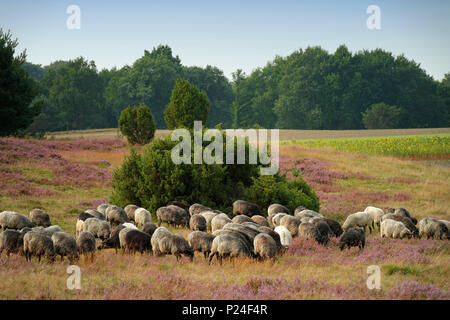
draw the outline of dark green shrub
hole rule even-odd
[[[129,143],[134,144],[141,144],[141,145],[149,143],[153,139],[156,127],[155,120],[154,122],[153,116],[149,107],[145,105],[140,105],[133,107],[129,106],[121,112],[120,118],[118,123],[120,132],[126,137]]]
[[[183,79],[178,79],[172,92],[169,104],[167,106],[165,112],[165,120],[168,128],[172,130],[173,129],[182,127],[189,128],[193,128],[194,121],[200,121],[204,124],[206,123],[210,109],[210,104],[207,96],[205,92],[200,90],[188,81]]]
[[[390,106],[384,103],[378,103],[370,106],[362,115],[362,120],[367,130],[368,129],[387,129],[396,128],[400,119],[401,112],[401,108],[394,106]]]
[[[252,186],[246,190],[245,195],[246,200],[256,203],[265,209],[271,204],[278,203],[288,207],[291,212],[294,212],[295,208],[299,206],[303,206],[312,210],[319,211],[319,199],[315,193],[307,183],[300,177],[298,177],[293,180],[287,180],[284,175],[271,175],[259,176],[258,178],[254,178]]]

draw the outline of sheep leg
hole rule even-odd
[[[211,264],[213,257],[217,254],[215,253],[211,253],[209,256],[209,266]]]

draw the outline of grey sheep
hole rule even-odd
[[[205,259],[209,256],[211,249],[213,240],[215,236],[205,232],[201,231],[193,231],[188,235],[188,239],[187,239],[189,244],[194,251],[194,252],[197,251],[203,254]],[[193,217],[196,216],[195,214]]]
[[[87,258],[89,258],[89,256],[92,263],[94,260],[94,256],[96,248],[96,241],[94,235],[89,232],[85,231],[80,233],[76,240],[77,251],[79,256],[83,255]]]
[[[176,256],[177,261],[184,255],[189,257],[191,261],[193,260],[194,252],[187,241],[183,237],[179,235],[174,235],[170,233],[167,233],[158,240],[158,255],[163,254],[171,254]]]
[[[242,214],[238,215],[237,215],[233,217],[232,222],[234,223],[238,223],[242,224],[244,222],[253,222],[252,218],[249,217],[245,215],[240,215]]]
[[[44,211],[40,209],[36,208],[32,210],[31,210],[29,214],[31,222],[37,226],[47,227],[51,225],[49,214]]]
[[[280,225],[280,222],[283,217],[288,215],[289,214],[282,213],[278,213],[269,218],[269,224],[272,224],[274,228],[275,227]]]
[[[0,226],[5,230],[7,229],[20,230],[26,227],[33,228],[34,224],[24,215],[15,212],[9,211],[2,211],[4,212],[0,212]]]
[[[412,236],[417,237],[415,238],[419,237],[419,231],[411,219],[405,216],[397,216],[393,217],[393,220],[401,222],[405,225],[407,229],[411,232]]]
[[[424,237],[425,235],[427,239],[442,239],[440,240],[450,239],[450,233],[445,223],[442,222],[437,219],[433,218],[427,218],[421,219],[418,225],[419,227],[419,237]]]
[[[109,238],[111,231],[111,227],[107,221],[101,220],[97,218],[89,218],[84,221],[83,226],[83,231],[88,231],[95,235],[93,236],[102,240]]]
[[[11,253],[23,255],[23,238],[27,231],[23,229],[19,232],[14,230],[6,230],[0,234],[0,256],[4,250],[7,254],[8,258]]]
[[[244,222],[243,225],[258,232],[259,233],[264,233],[272,237],[275,242],[276,246],[278,252],[282,252],[283,247],[282,246],[280,236],[279,234],[269,227],[263,226],[261,226],[252,222]]]
[[[106,209],[105,213],[106,219],[113,227],[118,225],[129,221],[127,215],[123,209],[119,207],[114,205],[111,205]]]
[[[351,246],[356,246],[360,248],[362,251],[365,245],[365,232],[362,228],[358,227],[353,227],[348,229],[343,233],[339,243],[341,252],[347,245],[348,250]]]
[[[241,214],[246,215],[250,217],[254,215],[259,215],[263,214],[261,209],[257,204],[242,200],[236,200],[233,204],[233,216],[235,216]]]
[[[81,213],[80,213],[77,219],[79,221],[83,221],[83,223],[86,219],[90,218],[94,218],[96,217],[90,214],[85,211]]]
[[[321,219],[322,220],[317,220],[313,221],[313,224],[316,228],[318,232],[318,236],[316,240],[319,244],[326,245],[329,241],[330,237],[335,237],[335,235],[328,224],[328,223]]]
[[[189,211],[190,216],[192,216],[198,214],[199,214],[204,211],[212,211],[212,209],[203,205],[196,203],[190,206],[188,211]]]
[[[226,224],[232,222],[232,220],[224,213],[223,213],[216,215],[211,221],[211,231],[214,232],[214,231],[222,229]]]
[[[41,256],[45,256],[51,263],[55,260],[55,253],[53,245],[51,238],[44,233],[40,232],[30,231],[25,234],[23,240],[24,247],[23,250],[27,261],[31,261],[32,256],[37,256],[40,263]]]
[[[100,204],[97,208],[96,210],[104,215],[106,214],[106,210],[110,205],[111,204],[103,203],[105,204]]]
[[[106,222],[106,216],[101,212],[97,210],[93,209],[87,209],[85,212],[91,215],[96,218],[100,219],[101,220],[105,220]]]
[[[273,238],[267,234],[265,233],[259,233],[254,239],[254,252],[258,259],[261,260],[268,259],[275,260],[275,257],[278,250],[275,242]]]
[[[241,238],[230,233],[224,233],[216,236],[213,240],[211,248],[211,252],[209,256],[209,261],[210,265],[215,256],[218,261],[222,264],[222,258],[228,258],[232,259],[238,257],[249,257],[253,256],[253,252],[249,248],[247,244]],[[252,245],[253,248],[253,242]]]
[[[166,223],[169,225],[180,226],[185,227],[189,227],[189,221],[190,217],[188,213],[183,209],[177,206],[171,205],[165,207],[161,207],[157,209],[156,213],[158,221],[158,227],[162,223]]]
[[[73,261],[78,259],[78,253],[76,240],[70,235],[64,232],[56,232],[52,235],[51,239],[53,242],[54,251],[56,256],[60,254],[61,262],[66,255],[72,265]]]
[[[166,205],[166,206],[173,205],[177,206],[185,210],[185,211],[190,213],[189,208],[190,208],[189,204],[179,201],[169,201]]]
[[[143,225],[142,230],[142,231],[152,236],[157,227],[156,226],[156,225],[150,222],[147,222]]]
[[[259,215],[255,215],[251,217],[251,220],[256,223],[262,226],[270,227],[270,226],[267,219],[263,216]]]
[[[396,208],[394,212],[394,214],[407,217],[411,219],[415,226],[417,223],[417,219],[411,216],[410,212],[407,209],[403,208]]]
[[[280,204],[272,204],[267,208],[268,216],[273,215],[274,215],[277,213],[283,213],[290,214],[290,210],[286,207]]]
[[[219,214],[218,212],[210,211],[203,211],[200,213],[199,214],[205,218],[206,224],[206,230],[210,232],[211,232],[211,224],[212,220],[215,216]]]
[[[316,239],[320,236],[319,235],[318,231],[314,224],[307,222],[300,224],[298,230],[298,236],[303,238],[312,239]]]
[[[334,235],[330,235],[333,237],[340,237],[343,232],[343,230],[341,226],[338,221],[332,219],[326,218],[321,219],[326,222],[329,226]],[[316,219],[315,221],[317,221]],[[314,221],[313,222],[314,224]]]
[[[312,218],[317,218],[315,217],[323,218],[325,217],[321,214],[315,211],[307,209],[299,211],[298,210],[297,211],[298,207],[294,213],[294,216],[301,218],[307,217]]]
[[[152,222],[152,218],[150,212],[147,210],[143,208],[139,208],[134,211],[134,221],[135,221],[137,226],[143,227],[145,223],[150,223]]]
[[[301,224],[301,221],[299,217],[288,215],[284,215],[280,220],[279,225],[286,227],[290,232],[292,236],[293,237],[297,236],[298,232],[299,225]]]
[[[151,237],[151,244],[153,252],[156,255],[160,255],[161,253],[159,247],[159,243],[161,239],[172,234],[166,228],[162,226],[157,228]]]
[[[139,207],[135,205],[131,204],[125,206],[124,210],[127,215],[129,221],[135,221],[135,212]]]
[[[189,224],[190,226],[190,230],[195,231],[206,231],[207,227],[206,223],[206,219],[201,215],[200,214],[196,214],[196,215],[191,216]]]

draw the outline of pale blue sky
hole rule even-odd
[[[43,0],[39,1],[23,0],[18,1],[0,0],[0,28],[11,31],[19,40],[19,50],[27,48],[28,60],[34,63],[47,64],[55,60],[65,60],[81,56],[95,61],[99,69],[130,64],[143,55],[144,49],[150,50],[159,44],[168,44],[175,54],[179,55],[183,64],[203,66],[208,64],[220,67],[228,78],[238,67],[249,73],[256,67],[263,66],[277,55],[285,56],[300,48],[318,45],[332,53],[341,44],[346,44],[351,51],[381,47],[397,55],[403,53],[409,58],[419,62],[424,69],[438,81],[445,73],[450,72],[450,1],[441,0],[417,1],[344,1],[284,1],[246,0],[214,1],[168,1],[127,1]],[[373,3],[381,8],[381,30],[369,30],[366,26],[366,8]],[[66,10],[71,3],[81,8],[81,30],[69,30],[66,26],[67,15]]]

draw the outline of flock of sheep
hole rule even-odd
[[[82,255],[93,261],[95,251],[110,248],[121,249],[123,253],[147,252],[156,255],[172,254],[179,260],[183,255],[193,260],[195,251],[199,252],[211,263],[214,257],[221,263],[223,258],[250,257],[260,260],[270,259],[274,260],[278,254],[282,254],[290,247],[293,237],[311,238],[323,245],[327,245],[331,237],[340,237],[339,246],[341,250],[355,246],[362,250],[365,245],[366,227],[371,233],[377,226],[382,237],[396,238],[400,239],[413,237],[441,239],[450,239],[450,222],[427,217],[418,222],[405,208],[388,208],[385,212],[379,208],[369,206],[363,211],[348,215],[342,226],[335,220],[327,218],[319,213],[301,206],[295,209],[294,213],[281,204],[273,204],[268,207],[267,218],[257,204],[237,199],[233,204],[233,219],[223,212],[198,204],[189,205],[176,201],[171,201],[164,207],[159,208],[156,212],[158,226],[152,223],[151,212],[135,205],[129,205],[124,208],[108,204],[101,204],[95,209],[89,209],[79,215],[76,224],[76,239],[56,225],[51,225],[49,214],[40,209],[33,209],[28,216],[6,210],[0,213],[0,225],[4,230],[0,235],[0,256],[4,250],[8,256],[12,253],[23,254],[29,261],[34,255],[40,261],[42,256],[53,262],[58,254],[62,260],[67,257],[71,263]],[[180,235],[171,233],[162,223],[176,227],[189,228],[191,232],[186,239]],[[100,239],[98,246],[95,239]]]

